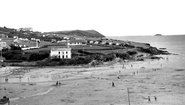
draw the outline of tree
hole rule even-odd
[[[12,44],[10,46],[11,51],[12,50],[20,50],[22,49],[18,46],[16,46]]]

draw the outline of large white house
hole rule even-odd
[[[71,57],[71,48],[51,48],[50,56],[53,57],[57,57],[63,59],[70,59]]]

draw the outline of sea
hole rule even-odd
[[[185,69],[185,35],[167,35],[165,36],[112,36],[107,38],[109,38],[121,40],[126,41],[131,41],[145,43],[149,43],[150,45],[159,49],[160,48],[166,48],[165,50],[173,54],[170,55],[159,55],[165,58],[168,58],[168,62],[162,62],[162,61],[160,62],[168,67],[173,67],[183,69]]]

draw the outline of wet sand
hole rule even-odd
[[[1,82],[0,87],[0,95],[1,99],[4,95],[9,96],[11,101],[11,105],[128,105],[128,97],[127,88],[129,88],[129,92],[130,100],[131,105],[184,105],[185,101],[185,68],[175,66],[171,67],[169,63],[162,63],[168,61],[162,60],[156,61],[147,60],[144,62],[131,62],[124,65],[127,69],[123,68],[123,64],[124,63],[108,64],[105,66],[100,67],[84,68],[64,68],[60,67],[40,68],[33,69],[25,74],[24,78],[29,77],[29,81],[23,80],[21,82],[17,81]],[[61,86],[54,86],[57,81],[61,82]],[[112,87],[112,83],[113,81],[116,87]],[[149,103],[148,96],[151,98]],[[45,81],[44,78],[48,78]],[[157,99],[155,100],[154,95]],[[38,81],[35,80],[38,79]]]

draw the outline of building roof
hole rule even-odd
[[[87,41],[84,40],[71,40],[68,42],[72,43],[81,42],[82,43]]]
[[[57,48],[56,46],[55,48],[51,48],[51,51],[71,51],[71,48],[63,48],[59,47]]]

